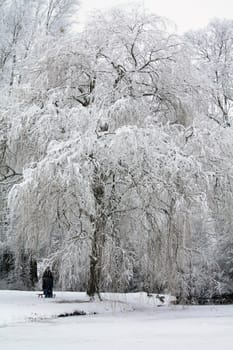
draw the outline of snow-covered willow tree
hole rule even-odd
[[[51,145],[47,156],[33,169],[27,170],[24,175],[25,181],[12,189],[10,200],[10,206],[14,215],[12,225],[17,231],[14,244],[34,251],[36,256],[50,259],[51,263],[58,267],[61,281],[67,287],[87,288],[90,295],[103,290],[128,290],[136,281],[146,290],[168,290],[181,294],[190,287],[188,264],[190,260],[192,235],[187,229],[187,217],[191,217],[203,194],[196,190],[197,177],[202,178],[203,174],[196,174],[200,166],[191,156],[183,153],[178,142],[171,145],[167,141],[171,130],[131,127],[122,127],[113,134],[108,134],[98,138],[93,134],[64,143]],[[205,202],[202,202],[202,214],[204,221]],[[198,180],[204,184],[204,179]]]
[[[104,290],[119,291],[138,289],[159,292],[170,292],[190,301],[194,296],[213,295],[221,285],[230,286],[231,254],[228,248],[225,261],[221,259],[231,236],[231,222],[229,208],[231,204],[231,177],[226,175],[231,159],[231,128],[223,128],[221,109],[212,107],[221,91],[210,78],[211,65],[205,70],[205,62],[199,63],[192,33],[189,43],[168,30],[168,23],[159,17],[138,9],[117,8],[107,13],[97,13],[80,33],[68,32],[66,25],[70,20],[71,1],[28,1],[35,5],[42,17],[31,31],[33,39],[25,56],[21,50],[23,40],[18,40],[17,55],[23,63],[14,65],[14,85],[8,84],[6,102],[1,114],[6,126],[4,140],[11,153],[9,167],[24,175],[22,181],[12,188],[9,199],[10,215],[9,244],[14,251],[18,272],[23,251],[43,264],[50,263],[57,274],[60,287],[86,290],[91,296]],[[210,108],[215,111],[215,116],[209,114]],[[7,64],[12,68],[12,57]],[[38,40],[39,31],[43,34]],[[190,61],[191,52],[195,54]]]

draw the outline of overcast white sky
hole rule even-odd
[[[145,0],[140,2],[142,2],[146,8],[156,13],[157,14],[170,19],[178,26],[178,31],[185,31],[191,29],[196,29],[205,26],[211,19],[216,17],[221,18],[233,18],[233,0]],[[97,9],[109,8],[109,7],[120,4],[128,3],[130,1],[122,0],[81,0],[82,2],[85,13]]]

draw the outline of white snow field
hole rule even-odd
[[[154,349],[163,350],[233,350],[233,305],[221,306],[176,306],[169,303],[169,299],[167,296],[163,306],[159,307],[161,303],[155,295],[147,297],[145,293],[123,294],[103,294],[103,301],[96,301],[90,302],[85,293],[67,292],[56,292],[56,298],[52,299],[37,298],[37,292],[7,291],[0,291],[0,350],[7,350],[64,350],[111,350],[115,349],[124,350]],[[71,313],[75,311],[83,311],[88,313],[84,316],[56,317],[61,313]]]

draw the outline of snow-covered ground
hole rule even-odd
[[[191,306],[187,307],[171,305],[167,297],[164,305],[160,307],[161,303],[155,295],[147,297],[145,293],[123,294],[103,294],[103,301],[90,302],[85,293],[56,292],[56,299],[39,299],[36,292],[0,291],[0,350],[58,350],[62,349],[99,350],[129,350],[149,349],[168,350],[206,350],[233,349],[233,305],[227,306]],[[56,317],[61,314],[74,312],[75,311],[84,311],[86,316]]]

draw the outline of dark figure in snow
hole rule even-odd
[[[45,298],[52,298],[53,294],[53,275],[50,269],[50,267],[47,267],[43,274],[42,279],[42,287],[44,294]]]

